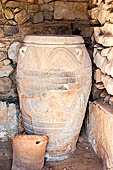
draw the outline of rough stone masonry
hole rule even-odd
[[[113,142],[113,137],[112,133],[113,125],[113,75],[113,9],[113,1],[111,0],[106,0],[104,1],[100,0],[96,1],[94,0],[90,0],[89,7],[90,22],[94,27],[94,33],[92,38],[93,42],[94,51],[93,52],[94,71],[94,77],[92,91],[92,101],[89,108],[89,139],[95,151],[103,163],[103,169],[106,170],[113,170],[113,148],[112,150]]]

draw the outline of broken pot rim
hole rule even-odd
[[[21,139],[26,140],[30,139],[31,140],[37,140],[35,139],[43,141],[48,141],[49,139],[49,137],[47,136],[33,135],[17,135],[12,139],[15,140],[20,140]]]

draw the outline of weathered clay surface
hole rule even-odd
[[[15,136],[13,140],[13,161],[12,170],[41,170],[43,168],[44,164],[44,159],[46,146],[48,141],[48,137],[44,136],[30,135],[23,135],[25,136],[17,135],[19,136]]]
[[[41,134],[49,136],[49,143],[47,149],[48,152],[46,156],[49,160],[58,160],[66,158],[74,151],[76,147],[76,143],[82,124],[89,95],[91,86],[91,63],[87,52],[85,48],[83,39],[79,36],[58,36],[29,36],[24,39],[25,46],[20,49],[20,54],[18,62],[17,72],[17,76],[18,90],[20,101],[20,107],[22,111],[25,129],[29,133]]]
[[[93,147],[93,148],[97,154],[102,160],[103,164],[103,169],[108,170],[113,170],[113,127],[113,108],[108,105],[109,104],[103,103],[103,101],[102,100],[98,100],[90,104],[89,124],[89,140],[91,143]]]

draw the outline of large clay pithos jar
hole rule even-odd
[[[90,92],[91,86],[91,63],[90,58],[85,47],[83,38],[80,36],[26,36],[24,40],[24,46],[20,49],[20,53],[18,61],[17,72],[17,87],[19,96],[20,106],[22,112],[25,130],[29,134],[47,135],[49,138],[49,144],[48,142],[46,157],[47,161],[56,161],[65,159],[69,157],[75,151],[76,147],[76,143],[81,129]]]

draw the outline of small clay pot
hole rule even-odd
[[[18,135],[14,137],[13,142],[13,161],[12,170],[41,170],[43,168],[44,162],[45,151],[48,140],[48,137],[46,136],[28,135]]]

